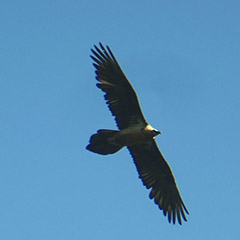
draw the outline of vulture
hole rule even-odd
[[[176,219],[181,226],[182,220],[187,221],[186,214],[190,214],[189,213],[181,197],[172,172],[169,166],[157,145],[154,138],[162,132],[155,129],[148,124],[141,110],[136,93],[128,80],[122,70],[111,50],[108,46],[104,47],[100,42],[98,46],[94,45],[91,57],[94,62],[97,83],[97,87],[105,93],[104,97],[109,108],[112,114],[115,118],[118,130],[101,129],[91,136],[86,149],[92,152],[104,155],[117,153],[120,149],[126,146],[130,153],[136,166],[139,176],[146,188],[151,190],[149,196],[158,206],[163,212],[164,216],[167,216],[169,223],[176,224]]]

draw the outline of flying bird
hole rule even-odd
[[[116,123],[119,130],[111,130],[101,129],[91,136],[87,149],[92,152],[104,155],[115,153],[125,146],[127,147],[135,163],[139,176],[146,188],[151,190],[149,195],[150,199],[154,199],[154,201],[168,218],[169,223],[175,224],[177,218],[179,224],[182,224],[182,219],[187,221],[185,214],[189,213],[181,197],[172,172],[168,164],[158,148],[154,138],[161,133],[161,132],[150,126],[145,119],[141,110],[136,93],[120,67],[110,48],[106,45],[106,49],[100,42],[99,47],[95,46],[91,49],[92,53],[91,57],[94,62],[93,64],[96,70],[97,87],[101,89],[105,94],[104,96],[107,104],[112,114],[115,118]]]

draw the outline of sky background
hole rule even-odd
[[[240,135],[240,44],[240,2],[236,0],[168,1],[109,1],[68,0],[17,1],[0,2],[0,240],[50,239],[67,240],[114,239],[192,239],[237,239],[239,235],[240,169],[239,151]],[[149,192],[142,184],[127,148],[114,155],[102,156],[84,150],[92,133],[101,128],[116,129],[116,125],[104,101],[102,92],[97,87],[89,49],[100,41],[111,48],[125,73],[137,92],[143,112],[149,123],[163,133],[157,137],[158,145],[173,171],[183,199],[190,213],[188,221],[181,226],[170,224],[155,204],[148,198]]]

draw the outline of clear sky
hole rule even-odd
[[[112,1],[64,0],[54,1],[12,0],[1,1],[0,9],[0,239],[9,240],[43,240],[139,239],[195,239],[238,239],[240,232],[239,227],[240,177],[239,173],[240,115],[240,2],[236,0],[170,1]],[[184,201],[190,213],[188,221],[181,226],[169,224],[159,209],[148,197],[149,192],[142,184],[127,148],[114,155],[102,156],[84,150],[92,133],[101,128],[116,129],[116,125],[104,101],[102,92],[95,87],[96,81],[89,48],[101,41],[105,45],[109,45],[138,94],[142,109],[149,123],[163,133],[157,137],[158,145],[172,169]]]

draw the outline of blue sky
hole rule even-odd
[[[0,9],[0,154],[0,238],[5,240],[40,239],[85,239],[196,239],[237,239],[239,235],[239,224],[240,178],[239,174],[240,110],[240,52],[239,1],[205,1],[105,1],[67,0],[53,1],[13,1],[1,1]],[[158,145],[173,170],[180,192],[189,211],[188,222],[181,225],[170,225],[159,209],[148,197],[149,192],[142,184],[127,149],[110,156],[101,156],[84,150],[92,133],[101,128],[117,129],[115,123],[103,100],[103,93],[97,89],[93,65],[89,56],[91,47],[101,41],[110,46],[125,73],[137,92],[143,112],[149,123],[163,133],[157,137]]]

